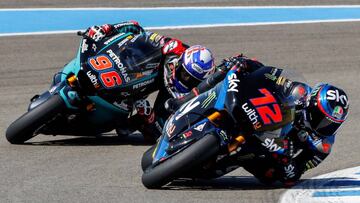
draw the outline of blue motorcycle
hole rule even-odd
[[[145,97],[158,89],[157,78],[161,57],[161,50],[148,42],[148,38],[144,34],[135,35],[131,33],[121,33],[96,42],[79,33],[82,37],[76,57],[65,66],[62,71],[55,75],[49,90],[32,98],[27,112],[11,124],[6,131],[6,139],[13,144],[21,144],[39,134],[54,135],[70,135],[93,136],[119,128],[126,128],[126,121],[132,112],[132,102]]]
[[[144,153],[142,159],[142,167],[143,171],[142,180],[143,185],[148,188],[159,188],[179,178],[200,178],[209,179],[219,177],[243,165],[246,160],[256,159],[263,163],[271,159],[269,151],[281,154],[286,147],[284,141],[294,119],[295,111],[294,98],[287,96],[287,90],[291,82],[284,77],[284,71],[271,67],[263,67],[245,76],[235,68],[229,71],[224,80],[211,89],[203,93],[182,105],[167,121],[161,136],[157,143]]]

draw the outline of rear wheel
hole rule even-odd
[[[6,135],[7,140],[12,144],[21,144],[35,136],[36,131],[43,125],[50,120],[64,109],[65,105],[63,99],[58,95],[54,95],[46,101],[23,115],[15,121],[7,128]]]
[[[209,134],[204,137],[177,154],[160,164],[154,167],[148,167],[145,171],[142,176],[142,182],[144,186],[150,189],[159,188],[175,179],[178,176],[190,169],[200,165],[204,162],[218,153],[219,149],[219,143],[218,138],[211,134]]]

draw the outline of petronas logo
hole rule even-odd
[[[213,91],[207,95],[209,96],[202,102],[201,107],[202,108],[207,108],[212,101],[216,98],[216,94],[215,91]]]

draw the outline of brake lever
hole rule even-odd
[[[89,40],[94,40],[87,35],[86,34],[86,30],[85,32],[79,31],[78,30],[77,35]]]
[[[77,34],[79,36],[84,36],[86,32],[78,31]]]

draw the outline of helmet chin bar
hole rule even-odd
[[[183,93],[187,93],[191,90],[190,89],[175,78],[172,78],[171,80],[173,84],[173,85],[179,92]]]

